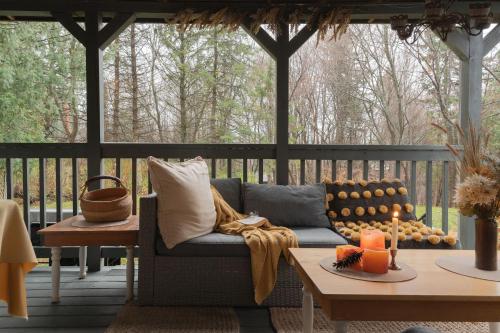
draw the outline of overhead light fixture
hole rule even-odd
[[[493,19],[490,3],[475,3],[469,5],[469,13],[465,14],[458,12],[451,11],[450,9],[455,0],[427,0],[425,4],[425,11],[422,18],[412,22],[409,21],[408,15],[399,15],[391,17],[391,29],[397,32],[399,38],[404,41],[410,44],[415,43],[423,32],[428,29],[432,30],[445,42],[449,33],[456,29],[460,29],[472,36],[477,36],[481,34],[483,30],[489,27]]]

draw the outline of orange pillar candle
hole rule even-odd
[[[362,250],[361,248],[351,245],[341,245],[336,247],[336,251],[337,261],[341,260],[350,255],[356,252],[361,252]],[[355,270],[362,270],[362,269],[361,261],[357,263],[349,267]]]
[[[364,251],[362,258],[362,263],[363,271],[370,273],[383,274],[388,272],[389,260],[389,251],[384,248],[376,248],[372,249],[366,248]]]
[[[360,238],[360,245],[361,249],[386,248],[385,247],[385,236],[383,232],[379,230],[362,230]]]

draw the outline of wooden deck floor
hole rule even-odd
[[[50,271],[48,267],[38,267],[26,277],[26,282],[28,297],[28,309],[30,317],[28,321],[17,318],[12,318],[7,315],[6,306],[2,301],[0,305],[0,333],[35,332],[89,332],[104,332],[106,327],[111,323],[117,313],[125,302],[126,288],[124,267],[116,266],[112,268],[105,268],[99,272],[88,274],[85,280],[78,280],[78,271],[76,267],[63,267],[61,275],[61,304],[51,304],[51,284]],[[267,309],[236,308],[240,323],[242,333],[269,333],[273,332]]]

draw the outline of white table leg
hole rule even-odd
[[[311,292],[307,290],[305,286],[303,288],[303,301],[302,306],[303,332],[306,333],[312,333],[313,331],[314,310],[314,306],[313,299]]]
[[[59,303],[60,299],[59,295],[60,281],[60,267],[61,251],[61,247],[52,247],[51,250],[51,254],[52,266],[51,270],[52,288],[52,303]]]
[[[490,322],[489,325],[489,332],[492,333],[500,333],[500,323],[498,322]]]
[[[127,301],[129,301],[133,300],[134,296],[134,259],[133,254],[134,246],[128,246],[126,252],[127,250],[127,259],[126,270],[127,292]]]
[[[80,273],[79,277],[80,279],[84,279],[86,276],[86,263],[87,251],[87,247],[85,246],[80,246],[79,251],[79,257]]]

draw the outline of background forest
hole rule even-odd
[[[105,142],[195,143],[275,143],[275,68],[273,60],[242,30],[231,32],[215,28],[182,32],[169,25],[133,24],[106,49],[104,56],[105,76]],[[289,143],[296,144],[378,144],[388,145],[457,143],[457,136],[453,126],[458,114],[459,78],[459,60],[432,32],[425,33],[415,45],[409,46],[399,41],[388,25],[352,25],[340,41],[317,41],[314,36],[290,59],[290,105],[289,112],[290,128]],[[86,142],[85,64],[84,48],[58,23],[1,22],[0,27],[0,142]],[[492,134],[491,144],[500,150],[500,55],[497,49],[485,58],[483,74],[483,122]],[[419,175],[418,202],[424,202],[425,189],[421,174],[426,171],[423,165]],[[298,182],[298,170],[295,163],[290,163],[290,183]],[[432,121],[450,130],[447,137],[429,125]],[[266,181],[273,182],[273,163],[266,163]],[[314,168],[309,160],[306,178],[309,182],[314,182]],[[439,206],[441,186],[435,186],[434,203]],[[436,166],[436,184],[440,184],[441,168]],[[360,169],[355,165],[354,176],[360,178]],[[407,175],[407,164],[402,164],[402,174]],[[454,185],[454,173],[450,171],[450,182]],[[49,197],[54,187],[48,184]],[[0,177],[4,167],[0,160]],[[146,172],[142,163],[139,171]],[[70,185],[70,178],[62,181]],[[22,190],[18,181],[17,192]]]

